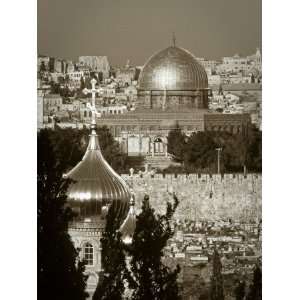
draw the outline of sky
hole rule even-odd
[[[177,46],[187,49],[198,57],[204,57],[208,59],[219,59],[224,56],[231,56],[237,53],[241,55],[249,55],[255,52],[257,47],[261,48],[261,0],[38,0],[37,37],[38,53],[77,61],[79,55],[107,55],[111,65],[124,65],[129,58],[131,65],[143,65],[150,56],[172,44],[172,34],[175,33]]]

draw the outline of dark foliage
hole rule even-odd
[[[177,277],[180,270],[178,265],[173,271],[162,263],[163,250],[166,245],[168,240],[174,233],[171,227],[170,221],[178,205],[178,200],[174,195],[174,204],[167,203],[167,209],[165,215],[156,215],[154,210],[149,203],[149,197],[146,195],[143,201],[141,214],[137,216],[137,222],[132,244],[128,252],[132,256],[131,265],[131,272],[133,280],[129,280],[130,286],[133,290],[132,299],[137,300],[155,299],[158,300],[174,300],[179,299],[177,281]]]
[[[89,134],[90,133],[88,129],[72,129],[70,128],[62,129],[59,127],[57,125],[55,130],[42,129],[41,131],[47,130],[49,137],[50,138],[54,148],[55,154],[60,161],[64,163],[64,168],[63,172],[65,173],[77,164],[82,158],[85,152],[86,148],[88,144]],[[126,168],[126,155],[121,152],[118,142],[114,140],[107,127],[99,127],[97,131],[98,136],[102,153],[105,158],[112,167],[119,173],[127,171]]]
[[[168,153],[172,154],[174,156],[174,160],[178,162],[182,162],[184,157],[184,152],[185,142],[187,137],[186,136],[181,130],[182,129],[178,128],[177,129],[169,131],[168,136]]]
[[[184,149],[184,165],[189,172],[194,172],[197,170],[201,170],[207,172],[215,169],[214,167],[216,163],[216,150],[215,150],[218,146],[211,135],[206,132],[197,132],[191,136],[188,140]]]
[[[126,265],[124,247],[123,243],[121,239],[121,235],[118,230],[121,224],[120,220],[116,219],[113,208],[108,211],[106,218],[106,225],[105,230],[101,239],[102,251],[102,265],[104,272],[103,278],[99,282],[93,297],[93,300],[121,300],[124,294],[125,288],[124,284],[129,275]]]
[[[253,280],[249,288],[249,290],[246,300],[261,300],[262,298],[262,275],[261,270],[258,265],[256,267],[253,274]]]
[[[222,173],[235,172],[244,172],[244,166],[251,172],[261,172],[262,168],[262,136],[260,131],[253,127],[250,128],[247,136],[239,134],[232,134],[228,132],[197,132],[188,137],[184,136],[178,129],[169,132],[168,147],[168,151],[175,156],[173,160],[183,162],[182,172],[187,172],[216,173],[217,169],[217,153],[216,148],[222,148],[221,154],[220,165]]]
[[[83,275],[84,269],[84,265],[78,258],[78,252],[75,248],[67,232],[68,223],[72,218],[72,214],[71,210],[65,207],[66,199],[66,191],[71,181],[62,178],[63,172],[65,168],[65,163],[56,154],[51,139],[51,135],[49,130],[42,130],[38,135],[38,172],[37,176],[38,212],[37,210],[38,234],[38,299],[48,300],[68,300],[82,300],[86,298],[85,287],[87,278]]]
[[[246,292],[246,285],[245,281],[239,281],[234,291],[235,297],[236,300],[244,300]]]
[[[217,250],[215,248],[213,255],[213,267],[211,281],[211,288],[210,299],[213,300],[224,300],[223,280],[222,273],[222,266],[220,258],[220,256]]]

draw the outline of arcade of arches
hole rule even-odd
[[[136,156],[140,155],[145,156],[167,156],[167,137],[163,136],[156,135],[152,136],[140,134],[130,134],[126,136],[128,137],[118,138],[121,145],[123,152],[127,153],[130,156]]]

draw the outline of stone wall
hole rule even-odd
[[[251,221],[258,221],[261,217],[262,193],[262,182],[261,174],[249,174],[245,176],[241,174],[224,174],[223,176],[215,174],[211,176],[207,174],[177,174],[169,174],[141,175],[135,174],[132,176],[125,174],[121,177],[127,182],[129,186],[132,186],[136,196],[136,206],[139,210],[145,193],[149,193],[151,205],[160,213],[165,211],[166,201],[171,201],[170,192],[174,191],[179,199],[180,203],[177,209],[175,217],[179,219],[206,220],[214,220],[231,218],[236,221],[248,222]]]

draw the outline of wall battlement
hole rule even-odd
[[[258,221],[261,217],[261,182],[262,178],[261,174],[249,174],[245,176],[242,174],[225,174],[222,176],[218,174],[176,174],[155,174],[152,176],[149,174],[135,174],[132,176],[125,174],[121,176],[135,192],[137,209],[139,209],[143,198],[145,194],[149,194],[151,204],[158,213],[164,213],[167,201],[172,201],[171,192],[175,192],[180,202],[175,215],[176,218],[181,219],[201,220],[205,219],[209,220],[213,220],[230,218],[234,220],[245,222]]]
[[[134,180],[159,179],[179,181],[192,181],[190,182],[199,181],[212,181],[210,180],[217,181],[241,181],[245,180],[248,181],[257,180],[261,180],[261,173],[252,173],[245,175],[239,173],[233,174],[235,173],[229,174],[202,174],[193,173],[189,174],[155,174],[151,176],[150,174],[133,174],[133,176],[126,174],[122,174],[121,177],[125,180],[132,180],[132,176]]]

